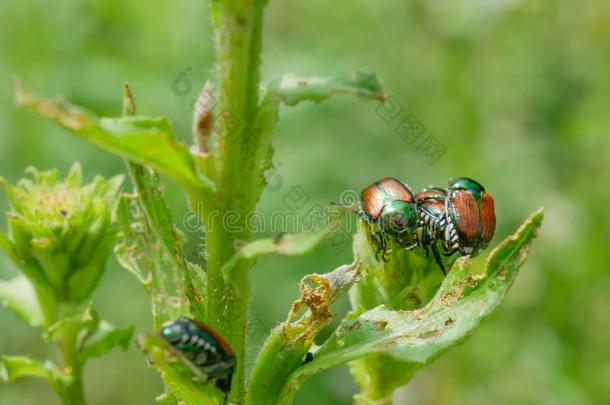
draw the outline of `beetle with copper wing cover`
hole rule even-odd
[[[496,223],[493,197],[485,189],[481,184],[470,178],[462,177],[450,180],[446,189],[435,187],[425,188],[414,196],[409,186],[394,178],[388,177],[371,184],[362,190],[360,214],[365,221],[376,226],[377,230],[370,233],[377,247],[377,256],[386,260],[388,238],[392,238],[398,245],[408,250],[420,246],[425,250],[426,254],[431,250],[437,263],[444,274],[446,273],[437,242],[441,243],[442,255],[450,256],[457,252],[461,255],[475,256],[485,249],[494,235]]]
[[[177,320],[165,323],[161,328],[159,335],[187,358],[196,367],[210,379],[215,379],[218,387],[225,392],[230,391],[230,385],[235,363],[235,354],[229,345],[218,333],[202,323],[186,318],[178,318]]]
[[[418,220],[414,196],[409,186],[392,177],[386,177],[367,186],[361,193],[361,208],[360,215],[366,221],[377,226],[377,230],[371,234],[377,245],[377,255],[386,260],[387,240],[391,237],[402,247],[406,249],[413,249],[418,245],[416,231]]]

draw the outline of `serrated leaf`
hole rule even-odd
[[[30,282],[25,276],[20,275],[8,281],[0,281],[0,300],[4,306],[13,311],[22,319],[32,326],[38,326],[43,324],[44,320],[35,292]]]
[[[96,332],[86,340],[84,347],[81,352],[81,356],[85,358],[100,357],[114,348],[118,346],[125,350],[128,348],[132,338],[134,330],[134,326],[120,327],[113,325],[106,321],[101,321]]]
[[[487,316],[499,305],[527,257],[532,242],[542,222],[543,214],[541,210],[532,215],[516,232],[496,247],[488,257],[485,271],[480,274],[472,273],[468,258],[459,259],[447,276],[432,301],[422,309],[410,311],[392,311],[381,306],[360,314],[357,318],[345,321],[316,353],[313,361],[304,365],[294,372],[283,389],[280,403],[289,403],[300,385],[312,375],[340,364],[372,354],[384,354],[401,361],[410,363],[417,367],[424,365],[461,341]]]
[[[147,117],[139,116],[115,118],[98,118],[93,113],[59,99],[47,99],[25,91],[18,85],[15,97],[19,105],[28,108],[53,121],[76,135],[93,143],[103,149],[142,164],[148,165],[161,173],[174,179],[188,190],[195,191],[202,189],[212,189],[214,184],[208,179],[198,177],[195,171],[193,160],[187,147],[176,140],[170,125],[166,118],[160,117]]]
[[[181,400],[187,404],[210,405],[217,405],[224,402],[224,395],[216,386],[207,382],[207,378],[188,360],[165,341],[155,336],[142,336],[138,338],[138,345],[150,358],[152,366],[157,368],[162,375],[163,380],[171,387],[171,391]]]

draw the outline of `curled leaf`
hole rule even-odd
[[[382,86],[378,78],[374,73],[363,71],[352,71],[342,75],[328,78],[316,77],[301,77],[291,73],[286,75],[270,84],[268,91],[274,98],[287,105],[292,106],[307,100],[316,102],[320,102],[336,94],[344,94],[351,95],[383,101],[385,98]]]
[[[290,374],[302,364],[304,356],[312,345],[315,337],[323,327],[327,325],[334,316],[329,307],[354,284],[359,274],[359,262],[348,265],[343,265],[329,273],[308,275],[302,279],[300,288],[301,292],[301,297],[293,303],[288,319],[273,330],[260,352],[250,380],[247,396],[247,403],[257,404],[270,403],[276,403],[282,388],[281,381],[286,381]],[[306,310],[300,318],[296,319],[299,312],[306,307]]]

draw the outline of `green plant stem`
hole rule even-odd
[[[45,287],[32,283],[33,288],[34,288],[39,305],[44,318],[44,324],[47,328],[57,321],[57,304],[56,299],[52,291]]]
[[[62,398],[65,405],[82,405],[86,404],[82,380],[83,365],[78,356],[78,338],[77,333],[69,333],[59,343],[61,350],[64,368],[64,372],[67,378],[63,388],[63,393]]]
[[[238,244],[251,238],[246,225],[246,217],[255,207],[261,192],[252,192],[255,181],[252,170],[255,153],[249,153],[256,147],[258,134],[254,127],[258,101],[261,25],[263,5],[255,1],[226,1],[216,0],[211,4],[216,34],[218,58],[218,115],[226,114],[238,125],[229,131],[217,131],[213,153],[214,165],[213,174],[217,189],[212,198],[202,200],[199,196],[194,199],[203,202],[203,211],[206,221],[208,302],[206,322],[223,333],[235,352],[238,360],[233,380],[230,402],[241,403],[245,394],[245,373],[244,368],[247,309],[250,292],[249,270],[254,262],[250,261],[242,262],[226,279],[222,272],[222,267],[234,254]],[[226,226],[229,215],[232,219],[230,229]]]

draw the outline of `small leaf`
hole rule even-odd
[[[138,340],[138,345],[150,358],[152,366],[159,370],[164,381],[170,386],[173,393],[181,400],[188,404],[209,405],[216,405],[222,403],[224,395],[215,385],[207,383],[207,378],[188,360],[165,341],[155,336],[141,336]]]
[[[301,77],[294,74],[286,74],[282,78],[271,83],[268,91],[274,98],[287,105],[292,106],[307,100],[316,102],[320,102],[336,94],[344,94],[351,95],[383,101],[385,98],[382,86],[377,76],[373,73],[362,71],[352,71],[346,74],[329,78],[313,77]]]
[[[26,277],[19,275],[9,281],[0,281],[0,300],[4,306],[13,311],[21,318],[27,322],[32,326],[39,326],[43,324],[44,320],[35,292],[30,282]]]
[[[177,142],[170,124],[165,117],[145,117],[139,116],[115,118],[99,118],[90,112],[59,99],[46,99],[25,91],[17,85],[15,97],[19,105],[30,109],[55,122],[76,135],[93,143],[103,149],[140,163],[148,165],[160,172],[172,178],[189,190],[194,191],[213,188],[213,183],[208,179],[196,175],[192,158],[186,146]]]
[[[47,329],[45,333],[45,339],[52,341],[64,341],[76,338],[82,330],[92,331],[96,330],[99,323],[99,319],[95,310],[93,308],[91,303],[82,313],[78,313],[64,318],[58,321]]]
[[[309,253],[321,244],[328,235],[336,231],[340,225],[338,214],[343,211],[342,207],[334,206],[329,213],[328,222],[322,226],[320,230],[315,230],[298,234],[282,234],[277,237],[273,238],[258,239],[248,243],[239,249],[234,255],[223,267],[223,272],[227,278],[233,269],[238,268],[242,261],[253,261],[262,256],[272,254],[277,254],[289,256],[303,255]]]
[[[134,326],[118,327],[113,325],[105,321],[101,321],[97,330],[92,336],[87,339],[81,354],[84,358],[99,357],[113,349],[114,347],[119,346],[125,350],[128,348],[133,335],[134,330]]]
[[[11,241],[4,232],[0,232],[0,247],[11,260],[18,266],[23,266],[23,259],[19,255],[15,247]],[[2,183],[7,187],[12,187],[6,183]]]
[[[422,309],[410,311],[394,311],[386,309],[383,305],[360,314],[356,319],[347,319],[320,348],[316,353],[313,361],[304,365],[293,373],[283,390],[281,403],[288,403],[300,385],[310,376],[337,365],[372,354],[385,354],[397,360],[410,363],[415,367],[420,367],[462,341],[487,316],[497,307],[514,281],[519,269],[526,259],[533,240],[542,222],[543,214],[541,210],[532,215],[516,232],[494,249],[488,257],[484,274],[472,273],[468,258],[459,259],[443,282],[432,301]]]
[[[262,256],[275,253],[289,256],[306,254],[311,251],[322,242],[327,232],[311,233],[291,234],[282,236],[279,240],[272,238],[261,239],[250,242],[238,250],[236,254],[224,265],[223,271],[227,276],[233,268],[237,268],[239,262],[244,261],[253,260]]]
[[[30,280],[35,283],[39,288],[43,289],[52,290],[53,288],[43,271],[35,262],[32,256],[26,260],[21,256],[13,242],[4,233],[0,231],[0,247],[19,270]],[[12,237],[22,244],[29,244],[29,240],[24,232],[19,232],[24,228],[19,225],[24,221],[23,217],[15,213],[9,213],[8,218],[9,225],[14,224]]]
[[[0,355],[0,380],[7,382],[10,382],[23,377],[36,377],[44,379],[54,384],[57,384],[65,378],[61,372],[54,364],[48,361],[44,363],[28,357],[22,356],[14,356]]]

